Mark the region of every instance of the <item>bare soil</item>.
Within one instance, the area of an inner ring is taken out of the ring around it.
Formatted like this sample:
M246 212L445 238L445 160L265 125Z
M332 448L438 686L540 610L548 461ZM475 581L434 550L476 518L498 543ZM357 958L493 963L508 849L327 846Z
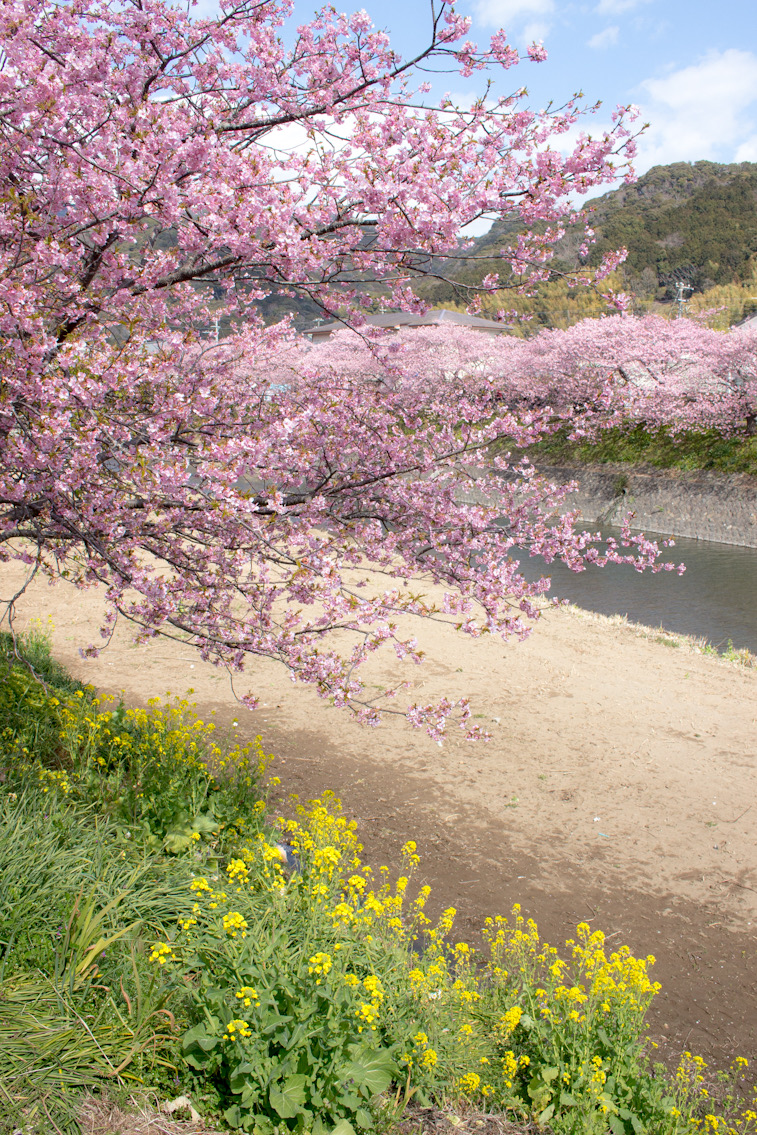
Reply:
M158 1100L134 1097L122 1104L101 1096L86 1098L78 1116L83 1135L219 1135L216 1128L206 1125L204 1120L169 1119L165 1112L166 1107L172 1107L176 1100L158 1109ZM421 1107L411 1102L404 1110L399 1121L385 1126L395 1135L549 1135L549 1130L532 1123L513 1123L500 1115L476 1112L472 1109L459 1109L446 1111L436 1107ZM187 1107L176 1108L175 1116L186 1114Z
M673 1061L685 1047L722 1066L734 1054L757 1058L757 672L696 652L683 641L569 609L547 611L526 643L463 639L447 626L430 624L417 628L428 660L407 674L417 699L470 695L475 713L492 735L487 743L466 743L458 733L440 745L393 717L372 731L358 725L268 662L257 662L234 682L237 693L256 692L262 703L254 713L238 705L226 674L203 663L190 647L160 639L135 647L125 626L98 659L83 660L77 650L98 638L100 594L35 583L20 602L18 625L51 618L54 655L77 676L134 703L192 688L200 713L244 737L258 735L277 758L271 771L282 778L278 807L287 811L289 792L310 798L332 788L356 823L368 863L397 865L401 844L412 837L422 856L418 881L431 883L436 908L457 907L457 934L474 942L486 915L507 912L517 900L551 943L560 945L582 920L607 933L610 947L626 942L635 953L656 955L654 976L663 986L649 1017L661 1054ZM377 688L396 681L401 664L388 652L373 659L369 679ZM8 598L22 577L17 566L5 565L0 573L0 595Z

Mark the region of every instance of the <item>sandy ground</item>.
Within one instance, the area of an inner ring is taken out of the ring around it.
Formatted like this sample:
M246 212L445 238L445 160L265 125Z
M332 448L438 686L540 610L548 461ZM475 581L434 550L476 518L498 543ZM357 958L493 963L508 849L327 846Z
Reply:
M133 702L191 689L203 715L215 709L218 721L243 735L262 734L266 749L276 753L282 794L295 791L309 797L332 787L357 823L369 862L394 864L403 840L414 837L423 857L419 880L433 884L437 908L458 907L458 935L472 939L486 914L505 912L518 900L551 942L561 942L582 919L641 954L656 954L655 976L664 986L651 1015L653 1031L671 1058L685 1046L721 1062L732 1053L757 1057L757 673L695 652L664 634L644 636L627 626L572 610L549 610L526 643L463 639L444 626L425 624L419 637L429 660L405 674L389 652L371 662L370 680L378 687L407 676L418 699L470 695L474 712L493 737L488 743L468 743L458 734L439 744L391 717L375 731L361 727L266 662L235 679L236 692L255 691L262 700L254 714L236 703L227 675L201 662L190 648L161 640L135 647L125 626L98 660L83 660L77 650L97 638L100 595L36 582L20 602L18 626L51 618L54 653L74 674ZM0 568L0 596L7 597L21 577L16 565Z

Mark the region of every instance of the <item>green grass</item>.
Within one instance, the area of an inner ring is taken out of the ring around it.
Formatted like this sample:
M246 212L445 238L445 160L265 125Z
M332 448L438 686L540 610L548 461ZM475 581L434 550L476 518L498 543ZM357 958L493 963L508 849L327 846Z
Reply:
M562 952L548 945L516 907L509 918L488 919L480 954L453 939L454 910L432 925L423 912L429 888L407 902L408 877L419 861L413 843L404 849L407 874L392 882L385 867L374 874L361 860L356 834L332 795L297 807L296 818L269 828L260 791L264 759L258 743L244 749L219 737L181 701L133 711L76 684L54 664L40 635L22 645L42 686L6 638L0 645L0 949L0 1133L75 1132L82 1093L136 1083L162 1097L186 1094L209 1121L258 1135L342 1135L391 1130L410 1104L504 1116L530 1130L533 1122L558 1135L748 1135L757 1117L738 1102L734 1087L744 1088L742 1064L716 1075L685 1053L674 1075L655 1063L644 1017L658 989L649 975L653 959L634 958L624 946L608 953L603 935L583 924ZM286 831L301 869L287 875L274 843Z
M37 632L19 642L0 634L0 1131L77 1130L77 1093L119 1083L160 1082L167 1074L174 1076L181 1014L186 1012L187 994L149 961L153 942L191 912L193 869L216 864L237 822L256 832L262 819L256 790L260 755L216 739L212 724L199 724L184 703L155 704L148 710L129 710L74 681L51 657L45 636ZM234 769L224 767L230 754L235 754Z
M42 684L51 686L59 691L70 693L85 689L83 684L70 676L66 670L52 657L48 638L42 625L37 625L26 632L20 641L7 632L0 632L0 666L10 667L15 664L16 669L34 674Z
M96 810L29 786L19 792L0 793L0 1085L0 1132L4 1110L14 1116L20 1107L44 1122L43 1102L59 1127L74 1128L70 1092L139 1073L145 1046L160 1049L164 1023L158 1015L165 997L148 963L149 942L181 912L189 912L190 863L149 853L125 839L116 826Z
M182 896L181 884L188 885L190 868L184 860L172 861L150 853L124 837L117 826L93 809L63 799L28 788L19 794L5 792L0 798L0 983L25 970L38 969L51 974L60 963L60 954L77 894L101 909L117 903L103 930L106 936L123 925L139 923L144 932L154 931L191 905Z
M581 440L571 441L564 430L530 448L527 453L535 463L588 465L617 463L630 466L687 471L711 470L725 474L748 474L757 477L757 437L726 437L714 430L682 433L673 437L668 430L649 432L639 425L632 429L615 428L602 431L594 441Z

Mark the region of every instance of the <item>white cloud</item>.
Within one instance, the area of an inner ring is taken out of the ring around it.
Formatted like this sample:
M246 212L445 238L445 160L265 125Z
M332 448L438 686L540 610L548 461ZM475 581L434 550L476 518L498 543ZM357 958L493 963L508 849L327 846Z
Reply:
M737 148L735 155L735 161L740 162L744 161L757 162L757 133L749 138Z
M649 0L600 0L595 10L599 15L618 15L631 10L639 6L640 4L649 2Z
M640 84L646 95L642 104L642 116L652 124L640 141L637 168L642 171L655 164L663 164L675 161L709 159L733 162L738 154L754 153L754 125L757 100L757 56L749 51L733 48L720 52L712 51L697 63L671 72L663 78L649 78ZM737 160L749 160L745 155Z
M521 39L525 42L529 44L533 42L542 43L550 31L552 26L550 22L546 21L534 21L528 23L524 26Z
M485 24L508 29L515 26L529 39L542 38L549 29L551 19L556 9L555 0L476 0L475 9L478 19Z
M619 26L610 26L597 33L588 40L588 46L595 49L604 49L617 43L619 35Z

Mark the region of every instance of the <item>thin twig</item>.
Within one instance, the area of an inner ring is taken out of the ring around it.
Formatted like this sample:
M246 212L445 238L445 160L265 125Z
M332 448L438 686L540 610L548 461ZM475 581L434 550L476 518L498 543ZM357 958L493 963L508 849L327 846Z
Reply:
M718 822L725 823L735 823L739 820L751 810L752 805L749 805L743 812L733 819L729 820L725 820L718 818Z

